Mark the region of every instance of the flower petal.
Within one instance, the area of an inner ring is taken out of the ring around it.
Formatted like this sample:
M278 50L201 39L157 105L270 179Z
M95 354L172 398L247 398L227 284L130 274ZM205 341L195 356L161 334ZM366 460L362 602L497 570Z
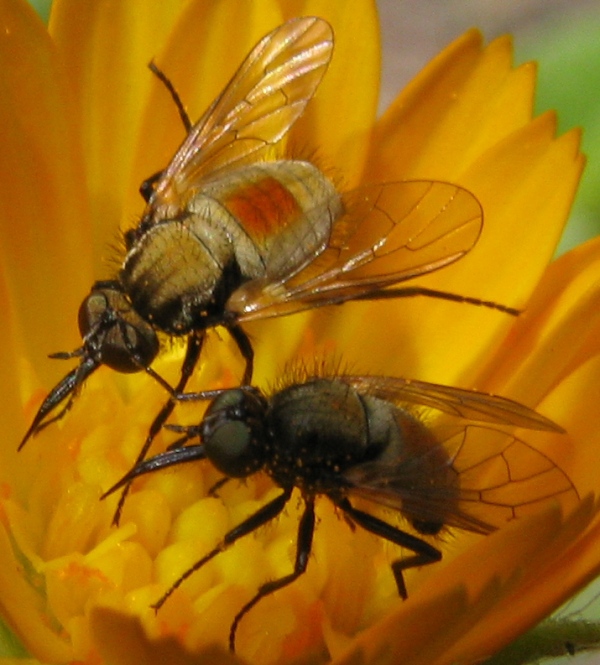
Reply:
M19 351L36 360L43 354L67 347L75 341L75 331L65 332L65 321L77 310L80 294L89 282L90 232L85 183L82 177L82 156L79 150L77 122L71 120L72 101L60 61L40 19L26 3L18 0L8 0L0 5L0 67L3 73L0 107L0 123L2 127L2 158L0 162L0 254L7 305L12 308L14 334L19 338ZM82 262L74 275L64 269L75 261ZM47 363L39 372L47 380L53 372ZM16 389L12 381L4 385L7 392ZM5 348L9 353L17 351L12 344Z
M477 33L467 33L418 78L376 128L374 153L369 162L368 179L391 180L408 177L456 181L474 193L484 208L484 224L481 237L471 252L454 264L413 281L416 285L522 308L552 254L565 221L583 165L577 131L554 140L554 118L549 114L527 123L532 84L531 68L510 69L510 42L499 40L480 53ZM319 340L335 339L342 354L352 361L368 355L370 372L398 373L442 383L473 385L483 358L502 340L513 321L511 316L483 307L438 301L428 298L411 298L403 301L344 306L354 312L339 325L336 317L318 319ZM482 153L472 153L469 137L482 112L494 117L506 113L506 122L478 123L486 127L474 139ZM391 330L395 341L394 358L390 366L389 347ZM419 147L425 156L417 163L411 163L411 154L420 155ZM428 89L433 96L433 113L426 104ZM456 159L448 159L448 145L452 146ZM488 105L481 108L488 93ZM423 120L417 113L423 106Z
M447 652L444 663L463 662L472 662L494 653L531 628L548 615L550 610L559 606L598 575L600 571L597 554L597 545L600 534L600 521L598 517L598 506L588 499L558 527L545 547L539 543L536 553L526 560L515 557L513 551L504 553L515 566L516 574L512 590L498 598L492 610L472 631L465 634ZM528 529L530 521L523 521L519 526L520 535L513 539L513 546L532 537ZM595 513L597 517L591 522L590 517ZM500 556L502 552L496 552L492 556Z
M554 261L536 290L525 313L519 318L506 342L490 360L487 372L481 378L484 389L509 395L542 411L566 429L567 435L553 435L544 442L544 449L572 479L582 496L589 491L597 491L597 432L600 428L596 405L599 396L600 354L600 239L594 239ZM531 436L531 442L535 443L537 436Z
M529 64L514 70L511 65L512 45L508 37L500 38L483 48L480 32L471 30L451 44L426 67L402 92L378 122L373 135L373 150L369 165L368 176L373 181L428 178L461 182L458 177L476 158L501 139L527 123L531 117L534 91L534 68Z
M71 659L72 653L70 645L51 628L47 624L44 610L40 605L40 599L30 581L20 574L15 575L15 570L21 570L23 565L15 556L10 538L4 526L0 524L0 602L3 619L12 626L25 647L42 661L47 662L65 662Z
M498 350L494 358L490 358L487 374L482 377L486 385L496 389L504 386L517 399L530 400L532 404L536 404L580 366L600 352L600 239L594 239L572 250L552 263L536 289L525 311L516 321L507 343Z
M198 653L192 654L184 649L180 642L175 638L169 637L152 641L148 638L138 619L123 614L107 608L98 607L93 609L90 618L90 623L96 646L104 662L114 665L191 665L234 665L242 663L240 659L228 653L222 646L209 646Z
M70 85L77 101L70 110L68 118L80 125L86 167L85 176L93 207L94 251L94 274L99 276L107 270L104 264L106 245L114 240L116 228L122 217L124 200L130 186L131 164L134 148L139 142L139 123L152 80L146 64L156 55L184 4L183 0L171 0L159 3L149 11L146 3L134 0L82 3L71 0L57 0L53 3L49 29L67 69ZM141 197L138 203L138 213L141 206Z
M459 662L478 662L511 640L518 624L522 630L540 620L548 605L529 591L531 585L542 587L547 579L539 574L542 565L544 574L557 569L565 547L577 533L585 529L596 509L590 500L562 521L557 506L549 506L547 510L515 522L491 536L484 538L446 565L441 563L431 567L428 579L419 589L383 620L360 634L345 654L333 659L335 665L363 662L396 663L397 654L403 654L403 663L444 665ZM555 580L557 586L548 591L559 599L568 593L568 586ZM532 596L531 605L518 612L514 611L512 603L521 602Z
M368 151L371 128L375 122L379 93L381 48L376 6L372 0L353 0L342 3L333 3L328 0L304 0L288 10L291 17L295 14L319 16L329 21L333 28L335 45L333 59L313 103L298 122L292 133L296 140L294 144L300 151L306 150L334 181L341 180L345 189L359 185Z

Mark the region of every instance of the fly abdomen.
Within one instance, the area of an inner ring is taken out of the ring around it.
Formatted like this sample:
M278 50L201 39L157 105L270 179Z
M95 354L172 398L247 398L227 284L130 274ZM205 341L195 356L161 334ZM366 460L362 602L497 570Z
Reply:
M380 503L399 506L403 514L410 522L415 530L424 535L437 535L446 523L445 514L455 514L459 497L458 477L447 450L436 438L432 430L408 410L383 400L365 394L364 400L372 443L379 442L379 452L374 461L351 470L347 477L356 485L377 490Z
M206 184L202 195L215 197L228 213L228 222L234 222L227 230L234 242L235 257L245 277L255 279L267 277L272 280L292 274L309 263L324 250L330 237L333 221L342 214L341 198L329 180L314 166L307 162L286 160L251 165ZM199 197L189 206L195 210Z

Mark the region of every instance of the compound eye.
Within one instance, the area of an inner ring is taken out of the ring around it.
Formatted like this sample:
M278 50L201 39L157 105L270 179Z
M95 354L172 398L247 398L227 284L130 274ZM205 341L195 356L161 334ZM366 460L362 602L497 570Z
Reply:
M258 468L255 457L252 451L253 447L253 434L250 427L244 422L234 420L220 423L203 440L207 456L215 467L224 474L230 477L244 477L255 472Z
M216 468L229 477L245 477L257 471L263 465L264 443L264 434L262 420L262 398L252 391L240 390L232 390L224 392L213 401L206 413L203 424L202 438L207 456Z
M104 364L121 373L134 373L151 364L159 350L158 338L153 328L135 312L123 294L115 289L93 290L83 302L80 308L78 317L80 333L84 339L88 352Z

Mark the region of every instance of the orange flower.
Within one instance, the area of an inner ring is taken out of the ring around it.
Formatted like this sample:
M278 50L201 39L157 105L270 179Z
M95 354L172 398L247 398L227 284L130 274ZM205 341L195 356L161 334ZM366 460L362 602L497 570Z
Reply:
M426 299L357 304L247 326L256 350L256 384L268 385L290 358L330 349L361 371L410 377L493 392L519 400L562 424L567 435L527 432L527 441L567 472L583 501L565 514L555 502L485 538L457 533L441 544L443 561L406 575L411 597L399 600L388 568L393 550L359 529L352 532L325 500L317 504L319 521L308 571L290 587L266 599L244 618L238 641L239 653L251 662L473 663L494 652L540 620L600 571L597 549L600 524L591 494L596 489L600 331L600 242L594 241L548 265L561 232L583 164L576 131L555 139L552 114L532 119L533 65L512 69L510 41L502 38L483 48L475 30L455 42L409 85L383 117L376 119L379 48L375 9L369 0L242 3L238 0L146 3L129 0L89 3L55 0L48 31L22 0L0 0L2 158L0 165L3 361L5 444L2 451L2 515L0 535L0 609L4 620L32 658L44 663L197 663L240 662L224 650L232 618L263 581L289 573L293 560L298 507L294 500L276 524L240 541L186 581L157 615L149 607L179 574L211 548L226 531L275 494L270 481L255 476L245 484L227 483L217 499L206 494L219 475L206 462L148 476L134 486L118 528L110 527L117 497L98 499L131 465L165 393L147 376L124 376L103 367L89 379L67 418L47 428L18 455L15 449L43 396L60 371L43 354L77 347L74 315L93 281L111 275L109 246L119 228L130 228L142 210L138 184L166 164L184 135L172 101L145 67L153 58L169 76L194 117L199 117L258 39L291 15L320 15L332 23L336 37L335 56L315 99L289 135L293 150L314 154L317 164L345 186L420 178L454 182L473 192L485 210L482 238L466 258L421 280L419 284L525 309L516 320L493 310ZM212 333L193 386L200 389L242 374L238 356L231 344ZM175 343L163 351L155 369L174 381L182 351ZM198 406L178 407L178 422L198 420Z

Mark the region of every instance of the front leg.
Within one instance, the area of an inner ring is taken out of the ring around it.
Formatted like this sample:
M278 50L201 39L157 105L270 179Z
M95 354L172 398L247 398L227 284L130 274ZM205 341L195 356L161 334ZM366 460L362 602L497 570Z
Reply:
M208 553L182 574L161 597L151 606L155 611L159 610L166 601L179 586L195 572L238 540L246 536L277 517L283 510L291 495L292 490L286 490L274 499L260 508L241 523L226 533L222 540ZM192 456L197 455L202 446L196 446L198 453L191 452Z
M174 409L177 402L176 395L184 390L199 360L204 338L204 331L190 334L187 341L186 354L181 369L180 378L169 399L163 406L151 424L145 441L133 465L135 467L143 461L154 439L160 431ZM117 526L119 524L124 504L132 482L128 482L123 488L113 519L113 525Z

